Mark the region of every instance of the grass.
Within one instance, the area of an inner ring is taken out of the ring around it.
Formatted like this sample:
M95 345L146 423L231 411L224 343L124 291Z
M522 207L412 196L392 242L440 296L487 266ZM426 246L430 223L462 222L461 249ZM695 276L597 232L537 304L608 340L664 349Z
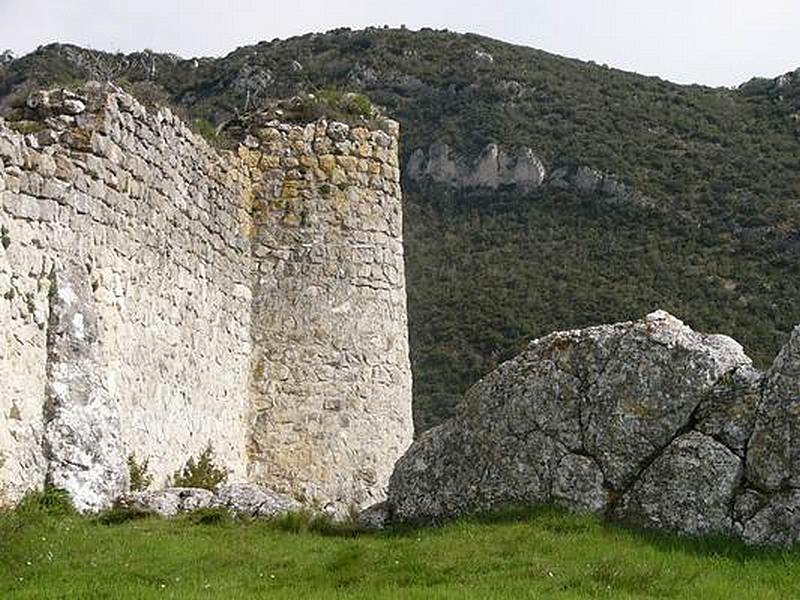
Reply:
M464 520L435 528L355 535L302 526L296 518L274 522L239 522L223 519L135 519L112 525L66 513L55 515L29 508L0 516L0 588L3 598L271 598L345 598L349 599L406 598L692 598L715 599L746 598L791 598L800 596L800 552L747 548L737 542L715 539L700 541L661 535L644 534L606 525L592 517L571 515L551 509Z

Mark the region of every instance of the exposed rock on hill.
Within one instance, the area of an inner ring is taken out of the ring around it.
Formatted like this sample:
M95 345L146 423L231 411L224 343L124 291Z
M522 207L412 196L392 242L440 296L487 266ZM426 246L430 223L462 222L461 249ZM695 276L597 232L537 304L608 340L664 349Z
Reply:
M512 151L494 144L487 145L476 160L471 160L454 153L448 144L432 144L427 152L422 149L415 150L410 157L407 168L407 176L413 180L422 181L430 181L456 187L472 187L494 189L506 185L514 185L524 189L538 187L544 180L546 172L543 164L530 148L523 148Z
M470 390L455 417L422 436L398 463L390 482L387 511L398 521L435 520L509 504L555 504L578 510L597 512L627 523L691 534L736 534L753 543L793 542L800 538L800 520L794 517L800 468L794 448L800 423L793 406L797 399L800 364L797 329L766 377L764 399L753 431L761 396L762 378L737 342L726 336L699 334L661 310L641 320L553 334L532 342L524 353L502 365Z

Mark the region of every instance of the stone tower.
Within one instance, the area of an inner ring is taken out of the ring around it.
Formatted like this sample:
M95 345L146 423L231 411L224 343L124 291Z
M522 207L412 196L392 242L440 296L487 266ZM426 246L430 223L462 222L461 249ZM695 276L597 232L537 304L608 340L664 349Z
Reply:
M412 441L411 380L408 347L398 155L398 124L383 118L371 128L321 120L304 126L269 122L254 130L255 138L241 154L251 169L254 201L253 259L255 275L252 320L254 422L251 435L249 478L341 512L354 505L360 506L381 500L395 461Z

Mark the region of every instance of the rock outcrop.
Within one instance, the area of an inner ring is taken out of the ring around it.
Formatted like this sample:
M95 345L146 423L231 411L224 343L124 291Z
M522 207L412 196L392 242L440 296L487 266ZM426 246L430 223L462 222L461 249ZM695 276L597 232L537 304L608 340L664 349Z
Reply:
M47 384L47 399L44 409L44 453L48 463L47 479L49 484L67 491L79 511L95 511L108 507L128 486L128 473L122 445L118 407L102 379L98 358L98 321L86 267L70 260L65 265L56 267L53 276L48 329Z
M268 488L252 484L245 483L243 484L232 484L220 487L216 490L210 503L210 507L219 507L226 508L234 514L251 518L272 518L290 512L298 511L301 507L300 503L290 497L276 492Z
M598 513L634 525L693 534L737 535L752 543L788 543L800 540L800 520L793 515L800 504L796 432L800 431L800 412L795 408L800 397L800 329L796 330L765 377L756 371L738 343L725 336L699 334L661 310L638 321L556 333L534 341L524 353L502 365L470 390L454 418L423 435L398 462L390 482L386 511L394 521L424 522L512 504L551 504Z
M246 518L274 518L290 512L295 512L301 509L301 504L295 500L270 489L253 484L242 483L222 486L213 491L201 488L171 487L155 490L147 490L128 493L117 499L120 505L130 509L170 517L206 508L225 508L233 515Z
M535 188L543 183L546 173L545 168L541 161L530 148L521 148L513 150L493 144L487 145L475 160L468 159L455 153L447 144L439 143L430 146L426 151L420 148L411 153L406 169L406 175L412 180L430 180L434 182L460 188L476 187L494 189L503 186L512 185L524 188Z
M548 172L540 158L536 156L531 148L524 147L513 149L496 144L488 144L477 157L469 157L458 154L448 144L436 143L426 149L420 148L413 151L408 160L404 175L409 180L415 182L429 182L457 189L495 189L511 186L523 193L537 188L569 190L581 196L592 196L610 205L634 206L649 210L658 209L659 205L654 199L623 183L616 176L586 166L558 167Z

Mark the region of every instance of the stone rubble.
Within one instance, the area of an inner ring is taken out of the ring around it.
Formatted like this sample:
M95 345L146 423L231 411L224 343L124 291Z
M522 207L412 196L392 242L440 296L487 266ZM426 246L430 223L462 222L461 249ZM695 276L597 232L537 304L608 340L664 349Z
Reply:
M275 492L271 489L248 483L236 483L222 486L213 491L199 488L171 487L162 489L131 492L120 497L118 501L119 505L130 509L157 514L166 517L173 517L180 514L208 508L221 508L229 510L231 514L246 518L274 518L292 512L301 511L302 505L294 499Z

